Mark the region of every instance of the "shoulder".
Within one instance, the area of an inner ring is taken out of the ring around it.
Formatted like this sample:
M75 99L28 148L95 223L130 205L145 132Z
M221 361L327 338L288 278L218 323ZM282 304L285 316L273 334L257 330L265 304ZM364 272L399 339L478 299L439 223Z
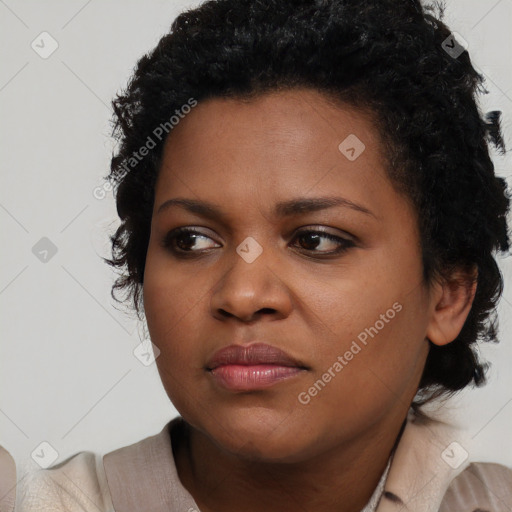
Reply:
M16 512L114 512L114 503L117 511L119 504L123 505L126 500L142 496L142 502L151 503L155 487L176 480L172 471L172 451L168 432L169 423L159 434L145 438L131 445L123 447L103 455L87 451L77 453L59 464L47 469L28 469L24 471L18 489ZM129 508L125 510L143 510L145 505L137 508Z
M512 469L496 463L472 463L457 477L452 481L445 495L439 512L510 512L512 504Z
M91 452L80 452L59 464L48 469L27 471L23 480L18 496L18 503L17 512L40 512L47 511L58 512L62 511L71 512L85 511L106 512L112 511L108 490L103 470L102 457Z
M132 445L124 447L109 453L103 459L112 501L116 510L122 511L145 510L193 510L198 508L189 492L182 484L179 478L174 458L173 447L177 448L185 440L184 421L179 417L171 421L157 434Z

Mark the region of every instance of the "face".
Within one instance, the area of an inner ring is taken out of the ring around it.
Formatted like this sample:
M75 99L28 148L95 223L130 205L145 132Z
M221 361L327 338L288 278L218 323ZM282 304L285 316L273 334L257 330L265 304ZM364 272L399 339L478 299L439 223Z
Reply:
M211 99L198 104L173 130L166 143L161 170L156 185L154 210L144 278L144 306L151 339L161 352L156 362L167 394L185 420L226 451L254 460L300 461L370 433L405 414L416 391L429 348L425 336L431 307L428 290L422 282L422 267L416 213L407 200L395 190L386 175L378 133L370 117L349 106L333 106L320 93L307 89L269 93L246 102L229 99ZM217 351L232 345L239 346L231 353ZM168 201L185 198L189 203Z

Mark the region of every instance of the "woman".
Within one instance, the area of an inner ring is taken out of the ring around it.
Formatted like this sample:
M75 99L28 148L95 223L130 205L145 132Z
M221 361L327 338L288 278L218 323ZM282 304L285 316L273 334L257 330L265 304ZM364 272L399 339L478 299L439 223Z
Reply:
M481 117L475 100L483 79L448 28L417 0L213 0L179 16L157 47L140 61L127 90L114 101L119 149L112 159L111 172L121 224L113 239L113 257L108 263L124 270L113 291L125 290L149 330L162 383L180 415L155 436L102 456L83 451L56 467L31 476L23 494L21 510L103 510L298 511L503 511L512 509L512 470L497 464L473 463L471 438L425 410L425 405L471 385L485 382L484 366L473 350L475 342L495 340L495 310L503 283L493 254L509 249L506 218L509 205L505 181L495 176L487 142L504 149L497 111Z

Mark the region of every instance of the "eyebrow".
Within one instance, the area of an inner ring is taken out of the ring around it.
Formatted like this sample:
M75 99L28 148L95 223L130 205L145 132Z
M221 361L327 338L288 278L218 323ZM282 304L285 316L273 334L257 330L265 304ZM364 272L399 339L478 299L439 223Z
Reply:
M320 197L318 198L298 198L277 203L274 208L274 216L281 218L310 213L338 206L345 207L377 218L374 213L367 208L342 197ZM172 206L179 206L192 213L205 217L209 217L222 219L226 216L222 211L219 206L209 202L185 198L174 198L165 201L158 207L157 214L158 214Z

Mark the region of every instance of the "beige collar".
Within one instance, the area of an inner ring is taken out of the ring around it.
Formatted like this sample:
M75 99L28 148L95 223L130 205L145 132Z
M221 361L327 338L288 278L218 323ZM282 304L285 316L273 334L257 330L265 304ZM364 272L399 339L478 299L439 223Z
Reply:
M429 413L430 420L423 420L411 411L404 431L395 452L382 497L375 512L394 512L398 511L425 512L438 512L445 494L452 480L470 464L469 450L470 440L467 432L443 421L441 417L435 418Z
M136 510L151 510L151 512L167 512L171 510L179 510L185 512L191 510L200 511L191 495L183 486L179 479L173 456L170 431L172 427L183 420L179 416L167 424L159 434L147 438L130 446L124 447L103 456L103 463L113 505L116 512L132 512Z

